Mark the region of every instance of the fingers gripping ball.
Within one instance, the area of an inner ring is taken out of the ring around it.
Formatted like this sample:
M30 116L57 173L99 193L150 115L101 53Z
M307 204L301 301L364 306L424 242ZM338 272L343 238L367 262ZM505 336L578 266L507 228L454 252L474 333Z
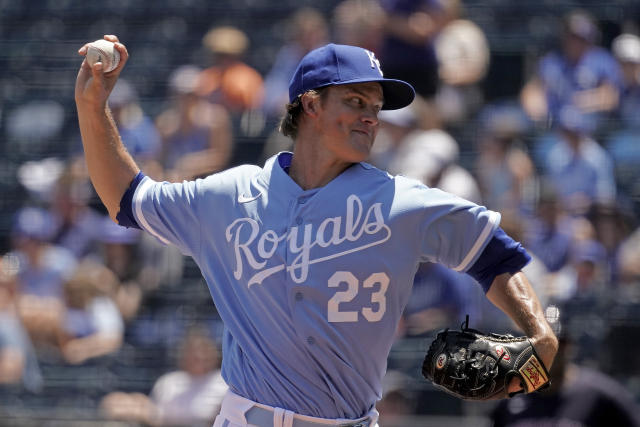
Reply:
M106 73L114 70L118 65L120 61L120 54L113 43L107 40L101 39L93 42L88 45L86 57L87 62L92 66L98 62L102 62L103 66L103 72Z
M439 332L430 346L422 366L422 375L446 392L467 400L487 400L511 397L507 392L509 383L513 377L519 378L524 392L529 393L545 387L550 383L548 373L527 337L515 337L511 335L487 334L468 328L468 318L461 331L451 331L447 330Z

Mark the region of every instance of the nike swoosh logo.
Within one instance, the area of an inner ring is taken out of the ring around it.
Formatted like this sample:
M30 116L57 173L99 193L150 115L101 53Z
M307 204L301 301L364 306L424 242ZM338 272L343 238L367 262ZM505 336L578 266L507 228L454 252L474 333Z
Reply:
M246 196L244 193L239 195L238 198L238 202L241 203L245 203L253 201L257 199L262 196L262 192L261 192L254 196Z

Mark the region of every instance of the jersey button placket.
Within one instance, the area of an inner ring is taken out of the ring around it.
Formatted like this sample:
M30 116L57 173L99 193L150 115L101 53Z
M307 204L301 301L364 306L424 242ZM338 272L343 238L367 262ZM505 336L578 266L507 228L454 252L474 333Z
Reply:
M313 305L313 301L307 299L305 295L304 284L294 289L292 297L292 323L298 337L302 342L308 345L314 345L316 341L314 337L308 334L314 329L308 327L308 321L309 319L307 311L309 304Z
M313 301L307 299L305 288L309 286L308 278L304 283L294 283L290 272L287 272L286 279L290 294L290 301L292 313L292 325L296 332L299 340L306 345L315 345L316 342L314 337L310 335L311 329L307 323L309 319L307 312L308 304L313 304ZM289 223L291 228L298 227L298 238L301 239L304 232L305 222L304 218L307 209L309 209L308 202L311 200L309 195L300 196L293 200L289 217ZM286 255L288 266L300 253L291 253L291 246L287 243L286 250ZM300 245L300 241L297 241L294 246Z

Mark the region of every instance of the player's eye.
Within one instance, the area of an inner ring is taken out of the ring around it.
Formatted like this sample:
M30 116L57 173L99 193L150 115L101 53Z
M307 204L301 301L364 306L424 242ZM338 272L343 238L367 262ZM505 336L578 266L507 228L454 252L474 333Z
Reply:
M350 98L349 99L349 103L357 106L361 106L365 103L363 101L360 97L354 96Z

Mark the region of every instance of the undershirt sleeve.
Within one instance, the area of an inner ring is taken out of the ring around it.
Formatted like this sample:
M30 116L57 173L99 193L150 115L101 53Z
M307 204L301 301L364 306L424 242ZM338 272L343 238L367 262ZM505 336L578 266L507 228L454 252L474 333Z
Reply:
M134 217L132 203L136 188L145 176L140 170L134 178L125 192L120 202L120 208L118 214L116 215L116 219L119 225L129 228L131 227L141 229Z
M502 228L497 228L493 236L477 260L467 272L471 276L479 282L485 293L489 290L495 278L499 275L507 272L512 273L518 272L531 261L531 257L518 241L517 242L507 235Z

